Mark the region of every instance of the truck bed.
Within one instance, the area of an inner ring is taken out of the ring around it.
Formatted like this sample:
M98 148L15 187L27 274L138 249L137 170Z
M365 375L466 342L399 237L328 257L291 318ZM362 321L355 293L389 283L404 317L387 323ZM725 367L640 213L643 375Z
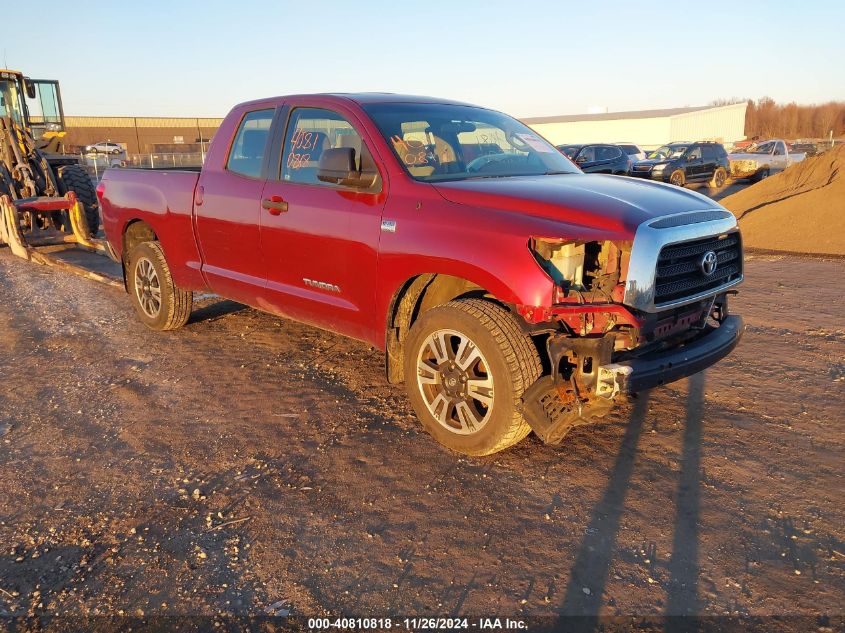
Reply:
M200 259L194 238L192 215L195 189L200 175L198 168L154 169L120 169L107 169L98 188L101 199L102 221L103 229L111 244L117 245L115 252L118 257L123 257L123 237L127 225L136 220L145 221L156 228L156 235L165 251L176 260L185 262L187 267L174 271L174 279L190 287L196 283L195 277L199 274Z

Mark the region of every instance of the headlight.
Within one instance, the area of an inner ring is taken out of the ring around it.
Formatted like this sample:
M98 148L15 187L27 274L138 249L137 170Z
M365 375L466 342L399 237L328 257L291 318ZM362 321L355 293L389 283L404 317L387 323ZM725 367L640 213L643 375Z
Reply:
M668 166L665 164L657 164L653 166L653 171L662 171Z
M59 124L55 123L47 123L46 126L46 130L52 132L56 132L61 131L61 127Z

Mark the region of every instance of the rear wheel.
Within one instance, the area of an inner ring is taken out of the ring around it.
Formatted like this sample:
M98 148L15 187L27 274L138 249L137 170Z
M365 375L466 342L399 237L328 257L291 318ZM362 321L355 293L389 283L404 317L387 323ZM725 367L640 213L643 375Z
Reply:
M140 320L148 327L155 330L170 330L179 328L187 322L191 314L193 297L192 292L179 289L174 284L162 249L158 242L144 242L135 246L129 254L126 275L128 289L133 306Z
M713 188L721 188L725 183L727 179L727 171L722 167L718 167L715 172L709 184Z
M674 185L681 187L684 187L686 182L685 176L683 170L678 169L671 174L669 182Z
M91 235L95 236L99 228L99 206L95 188L87 172L79 165L68 165L58 169L57 179L60 193L63 195L70 191L74 192L84 209L86 221Z
M409 399L425 429L441 444L455 451L472 456L489 455L520 442L531 430L520 412L521 395L541 375L541 363L533 342L521 330L513 315L498 305L478 299L453 301L425 312L412 326L405 344L405 378Z
M769 169L767 168L755 175L755 177L751 180L754 182L758 182L765 179L769 177L770 173Z

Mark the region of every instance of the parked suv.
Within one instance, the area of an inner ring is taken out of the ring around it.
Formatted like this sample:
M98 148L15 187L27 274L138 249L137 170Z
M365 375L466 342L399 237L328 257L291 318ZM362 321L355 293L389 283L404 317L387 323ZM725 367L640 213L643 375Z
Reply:
M619 175L628 175L632 162L630 158L619 146L607 144L588 144L586 145L565 145L557 146L557 149L563 153L580 167L584 173L601 173Z
M713 142L696 142L692 143L672 143L665 145L650 153L646 160L636 162L631 171L631 176L663 181L682 187L688 182L708 181L711 187L719 188L724 185L730 171L730 165L726 151L721 144Z

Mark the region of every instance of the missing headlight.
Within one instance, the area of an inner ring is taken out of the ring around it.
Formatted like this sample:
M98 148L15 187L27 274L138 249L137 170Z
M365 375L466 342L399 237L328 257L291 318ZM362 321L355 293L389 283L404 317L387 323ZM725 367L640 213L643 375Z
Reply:
M588 242L559 240L551 238L532 238L530 245L533 255L543 269L565 293L569 291L586 292L599 292L608 296L623 277L631 247L631 242L593 241Z

